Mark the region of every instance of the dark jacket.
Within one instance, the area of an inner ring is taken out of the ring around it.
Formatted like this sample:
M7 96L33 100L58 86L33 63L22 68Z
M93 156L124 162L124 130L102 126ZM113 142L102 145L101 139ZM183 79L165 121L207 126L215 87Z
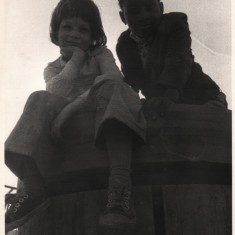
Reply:
M122 71L125 77L125 81L137 91L141 90L146 99L161 95L168 88L178 89L179 95L178 103L202 104L209 100L215 99L220 91L218 85L207 75L203 72L201 66L195 62L191 50L191 38L187 20L187 16L183 13L171 13L162 15L162 21L149 51L145 70L143 68L138 49L138 45L130 36L130 31L129 29L120 35L116 48L119 59L121 63Z

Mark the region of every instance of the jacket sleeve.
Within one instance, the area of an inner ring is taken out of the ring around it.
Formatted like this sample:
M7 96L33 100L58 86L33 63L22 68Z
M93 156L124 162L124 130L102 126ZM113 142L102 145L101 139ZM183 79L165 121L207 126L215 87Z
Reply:
M187 20L187 15L183 13L169 13L167 19L164 23L163 26L167 36L166 52L165 56L163 72L161 74L157 82L159 84L176 89L182 94L185 85L191 74L191 70L192 66L193 58L191 51L191 40L189 28Z
M144 76L142 69L142 65L139 57L137 45L133 44L129 36L131 30L127 30L121 34L118 40L118 42L116 46L116 52L118 57L121 64L121 70L124 76L124 81L129 85L133 88L132 89L138 93L140 89L143 85L142 84L142 80Z

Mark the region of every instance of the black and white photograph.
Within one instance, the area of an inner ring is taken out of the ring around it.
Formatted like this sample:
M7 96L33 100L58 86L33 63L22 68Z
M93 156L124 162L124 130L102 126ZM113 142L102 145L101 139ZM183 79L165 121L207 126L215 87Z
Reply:
M2 202L0 234L11 235L232 235L232 74L232 12L233 4L231 0L53 0L2 0L1 52L1 121L3 125L2 134L1 196Z

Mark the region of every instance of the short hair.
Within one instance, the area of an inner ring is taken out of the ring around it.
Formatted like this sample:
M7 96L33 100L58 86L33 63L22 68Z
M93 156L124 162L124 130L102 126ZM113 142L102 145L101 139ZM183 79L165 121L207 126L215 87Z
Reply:
M125 1L126 0L118 0L119 5L121 9L123 9L123 5ZM161 1L162 0L158 0L160 4Z
M89 24L91 31L92 41L95 42L91 45L95 48L104 45L106 45L107 41L107 38L104 32L100 14L99 10L95 3L91 0L60 0L60 1L54 10L52 14L50 26L50 36L52 43L58 45L58 33L60 25L62 21L62 20L75 17L79 17L80 18Z

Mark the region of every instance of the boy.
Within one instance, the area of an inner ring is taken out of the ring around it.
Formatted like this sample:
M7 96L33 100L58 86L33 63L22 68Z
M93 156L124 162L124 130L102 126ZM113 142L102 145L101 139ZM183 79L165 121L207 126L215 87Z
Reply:
M156 112L164 113L171 103L195 104L202 105L209 101L213 101L213 103L223 107L227 107L226 97L221 91L217 84L207 75L203 72L201 67L198 63L194 62L194 57L191 50L191 39L187 19L187 15L183 13L173 13L163 14L163 3L158 0L119 0L119 5L121 9L120 16L123 22L128 25L129 29L121 34L118 41L116 49L122 68L125 77L125 81L137 92L141 91L146 99L144 110L146 116L155 117Z

